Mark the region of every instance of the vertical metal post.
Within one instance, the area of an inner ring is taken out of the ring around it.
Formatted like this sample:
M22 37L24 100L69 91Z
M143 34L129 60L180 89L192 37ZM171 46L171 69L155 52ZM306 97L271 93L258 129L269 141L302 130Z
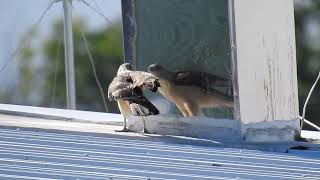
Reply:
M65 65L66 79L67 99L67 108L70 109L76 109L76 99L75 84L74 63L74 52L73 45L72 24L72 0L63 0L64 16L64 34L65 54Z

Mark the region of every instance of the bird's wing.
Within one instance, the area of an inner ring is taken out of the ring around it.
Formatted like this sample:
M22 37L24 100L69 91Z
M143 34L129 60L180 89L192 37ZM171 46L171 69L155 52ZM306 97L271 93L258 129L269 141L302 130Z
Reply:
M108 91L108 97L111 101L112 99L117 100L121 100L128 101L131 110L133 115L138 116L144 116L160 114L157 108L149 101L147 99L143 94L143 92L140 87L136 87L136 86L132 84L134 83L131 78L132 77L125 74L118 74L113 80L109 86Z
M220 87L227 87L230 85L230 81L228 79L220 77L219 76L204 72L196 71L177 71L175 75L173 81L176 85L195 86L202 87L200 88L205 88L209 86Z
M129 103L130 108L133 115L136 116L142 116L155 115L159 114L159 110L143 95L142 96L134 97L135 98L130 98Z
M135 88L129 90L127 89L122 89L116 92L116 93L121 94L121 99L124 100L128 101L131 111L134 116L144 116L155 115L159 114L159 112L157 108L144 96L142 91L139 87L135 87Z
M158 87L160 86L159 82L157 78L151 74L147 72L139 71L134 71L131 73L131 77L133 81L133 87L145 87L154 92L156 92Z
M131 78L126 74L119 74L121 75L117 75L110 84L108 90L108 96L109 100L116 99L120 99L123 97L129 96L132 92L132 84L133 82Z

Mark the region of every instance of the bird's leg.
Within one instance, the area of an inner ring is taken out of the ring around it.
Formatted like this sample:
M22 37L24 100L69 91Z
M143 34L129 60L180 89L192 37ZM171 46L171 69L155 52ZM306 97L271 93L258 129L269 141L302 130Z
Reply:
M194 103L190 103L186 102L185 104L184 102L184 105L189 114L189 116L195 116L199 115L200 111L200 108Z
M143 123L143 133L148 133L149 135L149 131L147 129L145 120L142 115Z
M189 115L188 111L187 110L184 106L183 104L176 104L178 108L183 115L184 117L188 117Z
M127 127L127 121L125 117L124 118L124 126L122 130L114 130L117 132L130 132L130 131Z
M143 130L138 132L139 133L144 133L148 134L151 133L147 130L146 125L145 119L144 119L142 115L141 117L143 121Z
M200 87L202 92L205 93L207 92L210 85L209 86L209 81L207 77L205 75L204 80L203 82L202 80L201 86L202 87Z

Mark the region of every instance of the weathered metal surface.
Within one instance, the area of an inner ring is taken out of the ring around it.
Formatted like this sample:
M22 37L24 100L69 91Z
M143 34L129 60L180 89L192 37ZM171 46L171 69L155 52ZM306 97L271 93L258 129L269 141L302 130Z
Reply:
M182 143L166 143L166 141L146 141L135 139L130 139L105 136L101 137L83 134L79 135L64 133L37 132L24 130L17 130L2 128L0 130L0 179L111 179L115 180L120 179L181 179L185 180L192 179L264 179L268 180L275 179L317 179L320 175L319 167L320 165L320 157L318 153L308 158L308 151L292 151L293 154L283 153L274 153L231 148L211 147L181 144Z
M68 109L76 110L76 92L74 64L74 50L73 41L72 20L72 1L70 0L63 0L64 18L64 37L65 57L65 61L66 87L67 101L67 105Z
M183 117L170 114L172 115L162 115L143 117L130 117L128 123L129 129L135 131L135 132L143 130L143 118L145 121L149 132L157 134L166 135L174 135L192 137L223 141L224 142L234 142L238 143L241 142L240 126L240 122L235 120L225 119L218 119L202 117Z
M275 120L273 121L262 122L256 123L252 123L242 124L242 131L243 129L242 135L243 141L248 142L282 142L295 141L295 140L300 133L298 130L300 129L300 121L298 120L293 120L289 121L285 120Z

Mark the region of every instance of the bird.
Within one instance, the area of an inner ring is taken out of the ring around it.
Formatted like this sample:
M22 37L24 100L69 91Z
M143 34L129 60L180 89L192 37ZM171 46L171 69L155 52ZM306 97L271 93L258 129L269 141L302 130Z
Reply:
M146 72L140 71L133 71L132 65L129 63L123 63L118 69L117 74L114 78L110 84L108 88L108 99L117 101L118 106L120 111L123 116L124 120L124 126L122 130L118 130L117 132L127 132L131 131L127 127L127 119L130 115L139 116L144 116L155 115L159 114L159 110L144 96L143 91L144 89L148 89L155 93L160 85L157 78L151 74ZM149 133L146 127L145 121L143 117L143 133Z
M205 91L212 90L214 89L211 89L211 85L215 87L229 87L230 83L230 82L228 79L224 78L211 74L205 72L195 71L177 71L174 76L173 81L176 85L192 85L200 87L202 91L207 92Z
M182 71L172 72L166 69L158 64L151 64L148 69L148 72L155 76L155 77L159 79L160 86L158 90L165 98L174 103L185 117L189 117L194 116L201 115L201 108L214 107L222 107L233 108L234 106L233 98L217 90L209 88L210 84L213 86L227 87L229 84L228 80L221 77L216 76L212 74L202 72L194 71Z

